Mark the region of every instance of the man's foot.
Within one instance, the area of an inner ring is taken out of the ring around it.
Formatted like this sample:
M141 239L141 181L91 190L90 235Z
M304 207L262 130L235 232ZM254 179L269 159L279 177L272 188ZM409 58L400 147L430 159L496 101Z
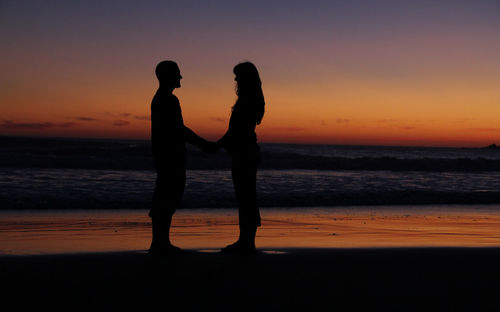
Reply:
M178 247L171 244L167 244L169 245L155 246L152 245L148 251L149 254L155 256L176 255L183 254L186 252L185 251Z
M240 254L253 254L257 253L257 251L254 244L245 244L238 240L238 241L221 249L222 254L223 253Z

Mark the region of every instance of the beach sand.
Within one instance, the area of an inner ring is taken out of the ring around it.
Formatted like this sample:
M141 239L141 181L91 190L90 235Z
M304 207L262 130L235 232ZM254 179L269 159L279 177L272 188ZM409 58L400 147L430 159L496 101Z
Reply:
M11 303L16 309L35 308L39 310L85 309L98 310L145 309L185 311L318 311L498 311L500 294L500 248L349 248L345 249L283 249L270 254L265 253L253 256L240 256L195 252L181 256L154 258L142 252L90 253L76 254L0 257L0 277L4 286L2 304L8 307Z
M2 294L4 306L12 303L18 308L115 310L126 308L199 311L208 309L222 311L274 311L295 309L310 311L494 311L500 309L500 238L496 231L500 228L500 216L495 213L496 207L481 207L427 207L423 208L395 207L390 208L263 210L263 224L257 240L260 253L253 256L220 255L216 250L236 239L236 215L234 211L179 211L174 222L173 242L189 251L186 255L155 258L146 253L150 238L150 225L144 211L73 212L3 212L0 224L0 278L4 287Z
M356 248L389 247L500 247L500 209L499 205L471 206L447 206L392 206L278 209L262 209L262 227L258 230L256 242L258 247L265 250L280 248ZM63 211L0 211L0 255L25 255L57 253L134 251L148 249L151 238L151 221L145 210ZM238 236L237 213L236 209L181 209L174 216L171 234L173 243L185 249L215 251L233 242Z

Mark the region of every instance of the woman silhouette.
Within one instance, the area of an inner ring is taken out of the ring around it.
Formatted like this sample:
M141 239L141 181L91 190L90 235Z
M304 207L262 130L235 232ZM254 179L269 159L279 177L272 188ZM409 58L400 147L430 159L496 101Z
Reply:
M223 252L248 252L252 253L256 251L255 240L257 228L261 225L256 190L256 178L257 168L260 161L260 152L255 131L256 125L261 123L264 113L265 102L261 86L261 81L256 67L251 62L244 62L235 66L233 70L237 87L237 101L233 107L227 132L216 144L226 149L232 158L232 177L238 208L240 236L236 242L222 249Z

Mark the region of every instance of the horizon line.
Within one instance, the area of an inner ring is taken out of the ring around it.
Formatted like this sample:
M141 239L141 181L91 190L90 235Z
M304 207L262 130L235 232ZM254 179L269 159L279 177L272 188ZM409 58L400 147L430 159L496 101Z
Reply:
M498 146L496 143L491 143L486 145L476 146L468 146L460 145L462 146L454 145L456 146L448 145L415 145L393 144L395 145L387 144L357 144L323 143L297 142L288 142L262 141L258 144L265 144L310 145L319 145L342 146L349 146L372 147L402 147L425 148L472 148L470 149L479 148L486 148L493 145ZM69 136L46 136L42 135L38 136L34 135L6 135L0 134L0 138L15 138L38 139L59 139L92 140L105 140L128 141L150 141L150 138L145 139L135 138L127 138L105 137L91 137Z

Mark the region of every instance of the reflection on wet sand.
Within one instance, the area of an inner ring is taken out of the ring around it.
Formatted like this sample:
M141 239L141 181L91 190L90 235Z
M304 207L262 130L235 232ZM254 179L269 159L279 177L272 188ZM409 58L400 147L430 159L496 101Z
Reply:
M257 247L263 250L269 250L281 248L328 248L442 246L464 246L475 247L500 246L500 213L496 212L498 207L453 207L447 206L422 208L402 207L396 208L378 207L374 208L312 209L263 209L262 214L262 225L257 234ZM144 211L132 210L123 211L72 211L1 212L0 225L0 254L28 254L132 250L146 250L151 237L151 227L150 220ZM172 235L172 239L175 244L187 249L194 249L212 252L226 245L237 237L237 219L236 210L181 210L174 216Z

